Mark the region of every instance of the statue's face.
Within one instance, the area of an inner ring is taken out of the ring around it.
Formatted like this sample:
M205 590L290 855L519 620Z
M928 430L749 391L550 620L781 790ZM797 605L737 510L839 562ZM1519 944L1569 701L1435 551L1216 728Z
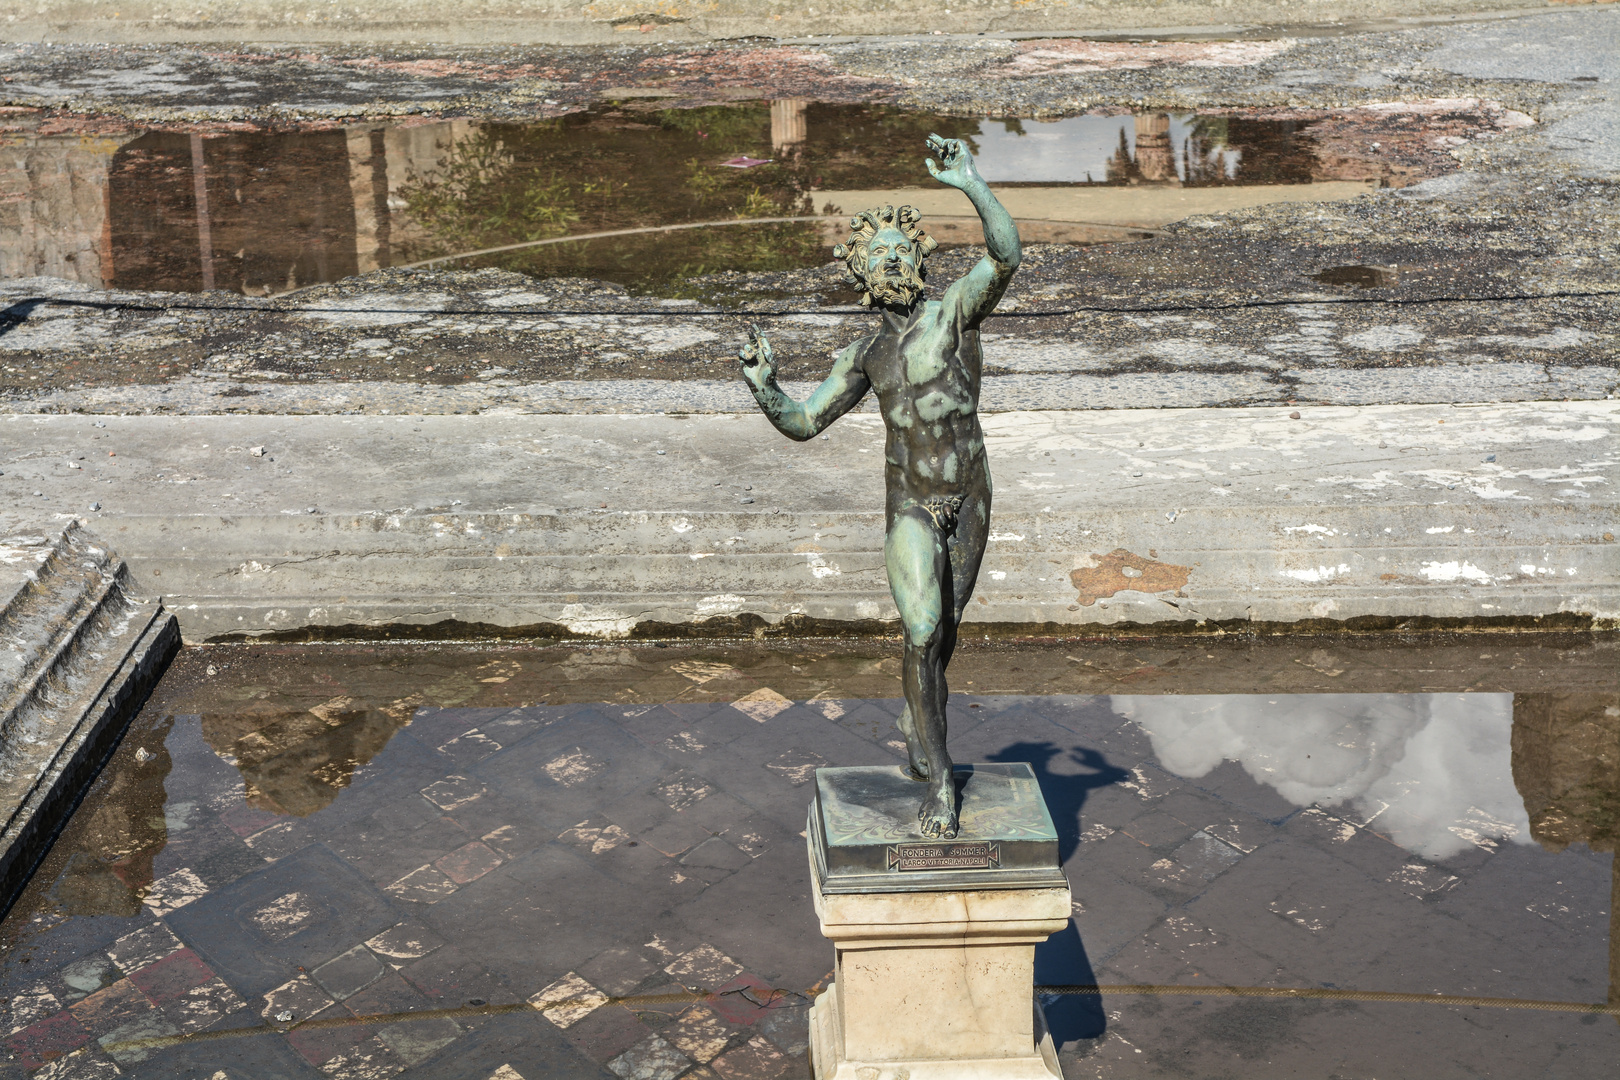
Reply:
M916 302L925 290L922 268L924 253L917 243L897 228L887 227L876 232L867 248L867 261L863 280L870 297L879 304L906 307Z
M914 279L922 256L916 244L897 228L887 227L877 232L868 245L867 278L869 282L896 284Z

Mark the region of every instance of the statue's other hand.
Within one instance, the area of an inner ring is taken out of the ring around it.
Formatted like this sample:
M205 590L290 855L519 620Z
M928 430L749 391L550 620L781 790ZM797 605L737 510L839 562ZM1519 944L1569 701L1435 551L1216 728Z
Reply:
M748 341L739 352L738 357L741 362L745 379L756 387L764 387L774 376L774 355L767 337L761 333L757 325L750 328Z
M925 163L931 175L945 185L960 189L979 179L972 157L966 145L962 140L944 138L932 133L927 140L927 147L938 156L938 162L933 158L926 159Z

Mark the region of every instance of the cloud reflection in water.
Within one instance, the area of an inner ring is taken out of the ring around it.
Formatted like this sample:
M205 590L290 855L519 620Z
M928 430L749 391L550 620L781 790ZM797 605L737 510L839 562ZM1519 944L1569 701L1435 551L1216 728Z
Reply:
M1226 759L1236 761L1254 778L1300 806L1351 806L1353 813L1339 813L1384 835L1408 850L1428 858L1447 858L1475 845L1493 847L1502 840L1531 844L1528 819L1511 773L1512 694L1362 694L1112 696L1113 711L1136 722L1149 734L1156 757L1171 772L1194 780L1205 775Z

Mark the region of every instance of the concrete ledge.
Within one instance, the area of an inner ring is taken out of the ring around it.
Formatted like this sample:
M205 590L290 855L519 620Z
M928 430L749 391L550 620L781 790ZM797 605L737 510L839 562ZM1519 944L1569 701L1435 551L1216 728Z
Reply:
M1257 24L1273 27L1315 22L1379 21L1397 24L1528 10L1522 0L1337 0L1333 3L1290 3L1286 0L1232 0L1218 9L1195 0L1115 0L1107 6L1001 0L888 0L878 8L848 0L826 0L814 5L778 0L709 0L700 4L665 0L467 0L450 12L442 5L419 0L347 4L336 10L276 0L243 3L238 0L38 0L0 24L9 41L173 43L177 42L260 41L350 43L432 43L444 45L605 44L711 40L750 36L783 37L887 33L1028 34L1086 31L1166 36L1180 30L1203 34L1239 34Z
M0 432L35 449L5 466L7 483L42 486L42 503L106 507L83 516L116 541L137 572L164 590L186 638L511 635L613 637L751 632L893 632L882 553L882 427L876 415L844 417L821 439L794 445L756 416L116 417L31 416L6 420ZM1413 619L1430 624L1608 629L1620 620L1620 545L1614 541L1620 402L1534 402L1503 405L1009 413L984 418L996 489L992 538L968 619L987 632L1211 631L1236 627L1392 627Z
M0 637L10 649L0 726L0 915L8 908L42 859L180 645L178 622L157 603L129 595L126 567L84 530L71 526L52 537L12 536L0 542L0 553L43 553L43 557L6 560L36 563L0 610Z

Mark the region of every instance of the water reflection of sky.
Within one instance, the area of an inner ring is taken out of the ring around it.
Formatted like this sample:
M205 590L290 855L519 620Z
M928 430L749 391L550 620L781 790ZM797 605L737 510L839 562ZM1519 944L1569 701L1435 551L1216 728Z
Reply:
M1009 123L996 120L982 120L975 142L978 148L976 161L985 179L991 182L1062 183L1103 182L1107 177L1107 163L1117 152L1122 134L1133 158L1136 150L1136 127L1133 115L1103 116L1086 115L1049 121L1027 120ZM1194 114L1169 114L1169 140L1178 178L1187 179L1186 154L1198 141ZM1219 161L1227 178L1235 177L1241 158L1241 150L1216 145L1203 147L1200 158Z
M1349 806L1355 818L1413 852L1431 858L1446 858L1474 845L1493 846L1504 840L1530 844L1529 822L1511 772L1512 694L1470 694L1112 696L1111 707L1149 733L1155 754L1166 768L1188 778L1202 777L1226 759L1238 762L1256 781L1267 784L1297 805Z

